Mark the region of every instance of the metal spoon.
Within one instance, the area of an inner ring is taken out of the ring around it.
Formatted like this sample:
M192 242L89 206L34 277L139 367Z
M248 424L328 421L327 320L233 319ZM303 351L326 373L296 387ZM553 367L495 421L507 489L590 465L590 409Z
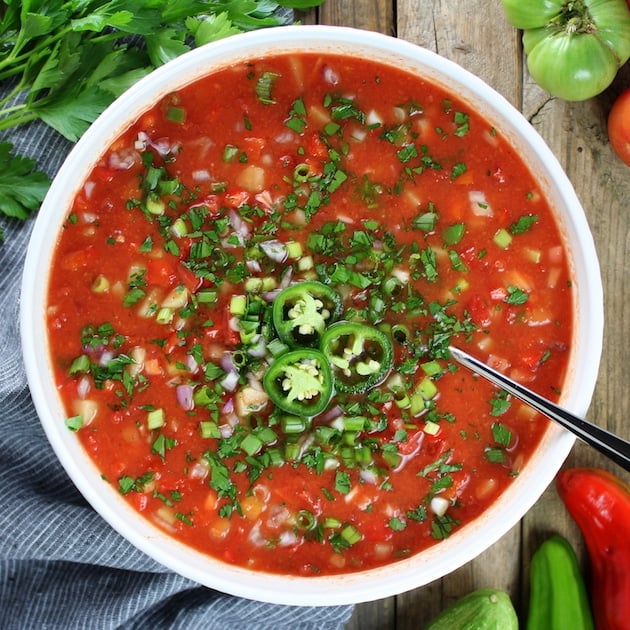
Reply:
M458 348L449 346L451 356L461 364L475 372L527 404L572 432L579 438L596 449L626 470L630 472L630 442L619 437L574 415L509 378Z

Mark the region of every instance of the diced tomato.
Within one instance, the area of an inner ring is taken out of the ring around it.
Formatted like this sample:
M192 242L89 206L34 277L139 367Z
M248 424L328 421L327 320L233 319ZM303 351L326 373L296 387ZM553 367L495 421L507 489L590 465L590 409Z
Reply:
M189 207L192 208L204 207L207 209L211 216L213 216L217 214L220 207L218 196L214 194L210 194L197 201Z
M500 372L505 372L510 366L510 362L506 358L491 354L488 358L487 362L490 367Z
M64 270L71 271L76 271L83 267L87 266L92 261L93 261L96 255L94 246L90 245L82 249L76 250L65 255L61 261L61 265Z
M229 193L225 195L224 201L227 206L233 208L238 208L249 202L250 197L250 193L244 190L240 190Z
M141 512L147 509L148 503L148 495L141 493L132 493L130 496L130 500L134 505L137 510Z
M492 289L490 293L491 298L496 301L500 301L500 302L504 301L507 296L507 290L503 287L497 287L499 288Z
M260 160L263 150L265 146L265 141L263 138L255 137L246 137L243 141L243 146L244 150L248 157L248 161L252 162L256 162Z
M304 161L308 165L309 169L310 176L320 176L323 172L323 165L322 161L310 158L306 158Z
M202 283L200 278L195 275L195 273L183 265L181 263L177 268L177 274L180 280L189 291L189 292L193 293L199 289Z
M393 533L386 520L384 519L380 520L374 519L370 519L361 529L361 533L365 541L372 542L372 541L379 542L384 542L391 539Z
M328 155L328 150L326 146L318 134L311 134L307 141L307 150L308 154L314 157L326 159Z
M526 366L531 370L536 370L539 366L541 362L544 353L542 350L537 352L532 352L525 355L521 358L522 363Z
M149 259L146 266L147 268L146 278L147 282L150 286L154 285L164 287L168 287L174 284L177 279L177 275L173 261L171 258L163 257L164 258L153 259Z
M488 327L491 323L490 310L488 306L478 294L474 294L468 303L467 308L474 323L481 327Z
M110 168L102 166L96 166L92 172L91 177L96 180L102 182L108 183L114 180L115 175L115 171Z
M169 354L173 352L180 344L181 346L181 340L179 336L176 331L173 331L168 337L164 346L164 350L165 354Z
M401 454L407 455L412 453L418 449L423 439L425 434L423 430L419 430L409 435L406 442L400 442L398 445L398 449Z

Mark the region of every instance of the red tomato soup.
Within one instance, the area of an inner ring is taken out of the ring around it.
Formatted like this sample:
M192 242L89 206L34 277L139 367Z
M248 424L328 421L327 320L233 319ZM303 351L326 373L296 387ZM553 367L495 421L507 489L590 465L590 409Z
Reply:
M67 410L69 430L74 430L108 484L145 517L177 539L223 561L262 571L310 576L363 570L406 558L450 536L485 511L522 471L548 424L545 419L450 361L448 344L457 344L545 396L556 399L563 384L573 323L571 281L560 231L536 182L500 132L453 94L400 70L342 56L294 55L263 58L222 70L164 97L108 148L77 195L59 238L50 279L47 317L57 384Z

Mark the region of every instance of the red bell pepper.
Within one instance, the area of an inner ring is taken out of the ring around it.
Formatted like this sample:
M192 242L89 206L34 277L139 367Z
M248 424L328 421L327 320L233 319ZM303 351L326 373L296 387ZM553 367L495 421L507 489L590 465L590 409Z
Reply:
M590 586L593 612L597 630L628 630L630 622L630 486L610 472L593 468L575 468L562 470L556 478L558 492L567 509L581 530L590 558Z

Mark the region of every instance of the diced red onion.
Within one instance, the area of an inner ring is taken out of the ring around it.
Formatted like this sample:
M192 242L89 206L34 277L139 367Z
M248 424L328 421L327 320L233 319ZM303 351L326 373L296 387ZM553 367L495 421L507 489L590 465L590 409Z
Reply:
M267 355L267 345L265 340L262 335L258 335L254 345L252 347L248 348L247 353L251 356L257 358L261 358Z
M219 425L219 431L220 433L222 438L226 439L232 436L234 432L233 427L229 424L223 424Z
M375 472L371 469L361 469L359 473L360 478L363 482L368 483L374 485L378 482L378 477Z
M278 144L283 144L293 142L295 137L294 133L290 129L286 129L274 137L274 142Z
M339 76L336 71L326 64L323 68L323 72L324 80L328 83L332 85L337 85L339 82Z
M285 244L278 240L274 239L271 240L260 242L260 247L267 257L274 261L280 263L286 260L288 253L286 244Z
M91 384L88 378L84 376L79 381L77 385L77 394L81 399L85 399L91 388Z
M265 301L270 303L273 302L280 292L282 290L278 288L271 291L261 293L261 298Z
M191 467L189 471L189 477L192 479L197 479L201 480L205 479L208 475L209 471L209 467L206 462L206 460L200 460Z
M234 391L238 384L239 376L238 372L232 371L234 372L228 372L224 378L220 381L220 385L227 391Z
M210 172L206 169L200 169L192 172L192 179L195 181L200 182L211 181L211 176Z
M113 360L114 356L113 352L109 350L105 350L101 355L99 361L99 365L104 366L108 366L109 362Z
M255 200L264 208L269 210L273 209L274 204L271 195L270 191L265 190L255 195Z
M172 144L170 140L166 138L161 138L151 142L151 146L161 155L164 156L174 152L177 147L177 144Z
M186 365L189 371L193 374L194 374L199 370L199 366L197 362L193 356L192 355L188 355L186 361Z
M129 170L134 166L139 159L138 153L134 150L125 150L121 151L113 152L109 155L108 162L109 167L116 170Z
M261 532L261 524L259 520L250 530L248 535L248 539L250 543L257 547L263 547L267 546L268 542Z
M259 261L254 259L248 259L246 262L246 266L248 270L254 273L260 273L262 270L261 266Z
M193 386L185 384L176 387L176 394L178 403L184 410L189 411L194 410L193 390Z
M222 410L222 414L226 415L233 414L234 412L234 399L230 397L226 402L223 407Z
M323 414L318 417L318 420L323 423L327 424L339 417L343 414L343 410L339 405L334 406Z
M85 195L88 200L90 199L94 190L97 184L93 181L87 181L83 187Z
M230 211L229 216L229 220L230 224L237 234L243 237L248 237L250 232L248 224L234 211Z
M286 547L294 545L298 543L297 535L291 530L286 530L281 532L278 538L278 546L282 547Z
M220 364L223 370L227 372L236 372L237 368L233 362L233 356L231 352L225 351L220 360Z
M469 191L469 202L472 213L477 216L490 217L494 216L493 210L486 198L484 191Z
M293 275L293 268L289 267L282 277L280 281L279 288L282 289L286 288L290 285Z
M430 504L431 511L435 514L440 517L444 516L450 505L450 503L445 497L436 496L431 499Z

